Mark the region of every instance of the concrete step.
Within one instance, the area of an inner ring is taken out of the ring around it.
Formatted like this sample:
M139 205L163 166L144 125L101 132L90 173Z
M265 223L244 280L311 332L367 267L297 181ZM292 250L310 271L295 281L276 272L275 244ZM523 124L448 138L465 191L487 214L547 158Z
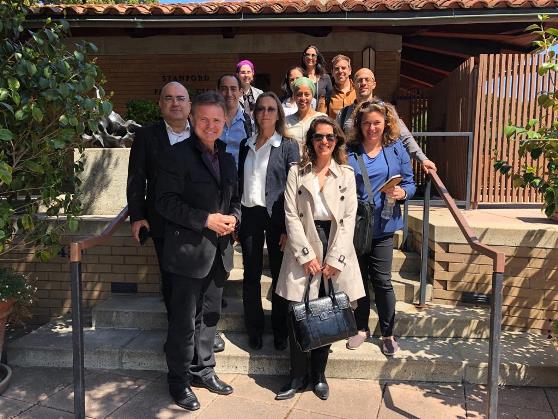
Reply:
M393 271L398 271L402 269L407 272L419 272L420 268L420 257L418 254L411 252L404 252L399 250L403 239L403 235L401 230L394 235L394 252ZM234 260L234 268L243 268L241 245L235 245ZM266 269L269 267L267 253L267 247L264 246L264 253L263 264Z
M396 308L396 335L408 337L481 338L488 337L489 331L488 315L486 310L477 308L435 305L419 310L412 304L397 301ZM92 311L93 327L97 329L121 329L166 330L167 325L166 311L163 303L159 297L117 296L112 297L96 305ZM231 297L227 299L228 306L223 310L219 326L220 330L230 332L244 332L243 308L241 298ZM378 317L374 303L372 301L369 324L370 330L374 331L374 335L379 335ZM261 299L266 319L266 329L271 331L271 303L266 299Z
M431 338L404 337L398 340L402 350L391 359L382 355L376 338L364 343L359 349L352 351L346 350L344 341L337 342L332 347L326 373L327 377L434 382L456 382L485 383L487 375L488 339ZM97 330L88 329L84 331L85 347L85 367L96 369L132 369L165 371L166 367L163 353L164 331L118 330L113 329ZM501 382L507 385L558 386L558 351L551 341L541 336L525 333L504 332L501 341ZM8 362L13 366L72 367L71 327L68 322L53 322L7 345ZM249 351L245 333L227 332L224 336L226 343L226 351L216 354L218 373L284 375L288 373L288 351L278 352L273 348L271 335L264 335L264 348L259 351Z
M411 272L392 272L392 282L397 301L412 302L418 301L420 289L419 274ZM243 269L233 269L225 286L224 293L224 297L242 297ZM262 297L270 298L272 280L269 271L264 271L261 280L261 293ZM427 301L431 301L432 295L432 285L427 283ZM371 294L373 295L371 284L370 286Z

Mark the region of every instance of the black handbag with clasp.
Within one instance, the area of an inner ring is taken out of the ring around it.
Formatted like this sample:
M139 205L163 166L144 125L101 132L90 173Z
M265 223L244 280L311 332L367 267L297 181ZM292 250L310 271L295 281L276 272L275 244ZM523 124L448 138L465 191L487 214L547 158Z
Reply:
M354 314L348 297L345 292L334 292L331 279L328 279L328 295L309 301L309 288L312 277L310 275L306 287L303 302L292 304L290 314L295 339L300 349L305 352L321 347L357 334L357 329Z

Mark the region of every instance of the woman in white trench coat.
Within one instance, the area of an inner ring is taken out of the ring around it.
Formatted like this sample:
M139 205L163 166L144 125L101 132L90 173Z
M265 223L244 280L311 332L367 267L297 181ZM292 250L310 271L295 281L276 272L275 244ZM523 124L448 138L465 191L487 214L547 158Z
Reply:
M344 291L353 302L365 295L353 242L357 200L354 171L347 163L344 134L335 121L325 116L316 118L311 124L306 136L302 161L290 168L285 193L285 214L288 239L276 290L277 294L292 302L302 302L309 275L313 275L309 291L309 298L314 299L327 293L327 284L322 278L331 278L335 291ZM279 400L289 399L307 386L310 377L314 392L321 399L327 399L330 391L324 374L329 352L329 345L304 353L296 345L292 329L289 323L290 359L290 381L275 397Z

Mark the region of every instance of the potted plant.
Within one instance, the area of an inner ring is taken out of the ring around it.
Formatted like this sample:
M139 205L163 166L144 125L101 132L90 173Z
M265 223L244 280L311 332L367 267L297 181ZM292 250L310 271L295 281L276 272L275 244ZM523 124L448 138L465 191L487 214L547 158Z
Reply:
M19 322L31 315L29 309L33 302L36 290L32 280L30 280L28 275L13 272L7 268L0 268L0 354L2 353L6 326L9 317L13 322ZM11 375L11 371L8 366L0 363L0 395L5 390L9 382Z
M507 160L496 159L494 166L501 173L512 176L514 187L531 187L540 192L543 198L543 211L548 218L558 221L558 120L549 120L545 117L538 119L532 119L524 126L517 126L511 125L506 127L505 133L508 140L518 140L518 150L520 157L530 156L533 162L532 166L527 164L513 172L512 167ZM558 72L558 61L556 55L556 47L558 43L558 28L546 28L544 23L549 16L539 16L540 23L529 26L526 30L530 31L539 38L533 43L537 46L537 52L544 55L544 63L537 69L540 76L549 75L551 90L537 92L537 102L544 109L558 110L558 94L556 76ZM538 172L534 163L541 158L545 160L544 170Z

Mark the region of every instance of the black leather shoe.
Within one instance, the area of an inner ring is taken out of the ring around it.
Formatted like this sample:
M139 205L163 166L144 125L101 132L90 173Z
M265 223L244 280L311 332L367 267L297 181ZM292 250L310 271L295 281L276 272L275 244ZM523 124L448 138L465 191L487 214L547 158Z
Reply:
M261 336L260 335L256 335L254 336L250 336L249 339L249 345L251 349L256 350L260 350L263 346L263 341Z
M177 396L173 396L175 403L180 407L186 410L193 411L200 409L200 404L196 396L190 387L186 387L182 393Z
M308 385L308 381L307 377L297 377L291 379L289 383L280 390L276 395L275 400L283 400L290 399L295 396L295 394L299 391L306 389L307 385Z
M276 350L282 351L286 349L287 347L287 340L282 338L274 338L274 346Z
M214 353L220 352L224 351L225 347L225 342L222 337L220 333L221 332L216 332L213 347Z
M222 395L228 395L233 392L233 388L221 380L215 374L210 377L203 379L199 377L194 377L192 381L191 385L195 387L201 387L205 388L214 393Z
M319 398L323 400L327 400L329 395L329 387L324 374L322 372L321 374L317 374L319 375L313 379L313 391L315 395Z

